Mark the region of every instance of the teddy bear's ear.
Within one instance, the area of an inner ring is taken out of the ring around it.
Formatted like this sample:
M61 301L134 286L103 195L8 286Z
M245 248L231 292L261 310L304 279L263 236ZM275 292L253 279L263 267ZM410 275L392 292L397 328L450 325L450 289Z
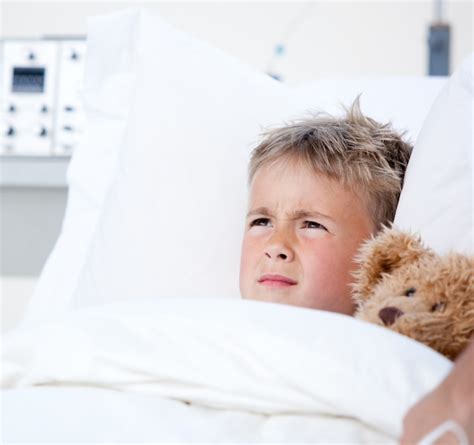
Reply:
M370 296L374 287L383 278L382 274L389 274L398 268L408 263L412 263L424 255L432 253L431 249L424 246L419 237L414 235L403 232L394 227L390 227L384 226L376 236L362 244L355 258L355 262L360 266L353 274L355 281L352 285L354 301L359 304Z

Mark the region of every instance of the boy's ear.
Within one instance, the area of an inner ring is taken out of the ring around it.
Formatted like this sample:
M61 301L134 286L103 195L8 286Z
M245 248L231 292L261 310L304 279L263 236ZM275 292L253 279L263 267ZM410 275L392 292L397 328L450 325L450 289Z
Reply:
M353 297L357 303L364 300L370 296L375 285L381 281L384 274L389 274L398 268L410 263L414 262L423 256L432 253L431 249L425 247L418 236L405 233L393 227L383 226L380 232L375 236L363 243L355 257L355 261L359 266L357 270L352 274L356 280L352 283Z

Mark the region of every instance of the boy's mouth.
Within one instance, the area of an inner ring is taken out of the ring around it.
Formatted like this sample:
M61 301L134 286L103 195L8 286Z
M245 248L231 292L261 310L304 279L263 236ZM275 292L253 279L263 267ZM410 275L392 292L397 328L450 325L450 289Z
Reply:
M264 274L258 281L259 283L269 287L275 287L280 288L289 287L297 284L296 281L284 276L275 274Z

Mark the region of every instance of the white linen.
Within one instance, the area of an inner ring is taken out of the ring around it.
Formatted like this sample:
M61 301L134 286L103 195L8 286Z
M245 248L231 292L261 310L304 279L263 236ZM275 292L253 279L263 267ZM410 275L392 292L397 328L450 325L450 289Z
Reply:
M254 301L209 299L151 299L134 302L116 303L82 310L56 321L26 325L6 335L3 342L1 388L22 388L35 385L84 385L164 397L214 409L241 411L262 415L289 415L317 417L337 416L338 427L333 439L351 442L356 419L359 433L374 431L395 440L400 435L403 415L412 404L441 381L452 368L451 362L426 346L386 329L340 314Z
M263 127L287 118L292 109L289 87L190 36L175 29L150 12L141 9L132 19L137 71L135 90L124 144L119 151L119 166L115 180L108 193L71 304L75 308L114 301L132 299L140 295L239 298L238 284L240 247L245 222L246 200L246 173L251 146Z
M320 79L293 88L293 94L298 97L299 102L308 109L320 109L339 116L343 111L341 104L349 107L360 93L361 110L364 114L382 123L391 123L394 129L404 135L404 139L414 144L433 103L449 78L443 76L375 77L366 76L357 78L342 78Z
M466 59L445 85L435 102L423 126L408 165L405 181L395 218L395 224L401 229L419 233L426 244L442 255L452 250L474 255L473 153L474 149L473 137L474 107L474 53Z
M2 444L23 442L42 443L89 443L94 442L121 443L158 442L203 443L229 442L250 443L340 443L338 437L351 437L344 443L396 444L391 438L366 426L362 427L357 420L330 416L303 416L287 414L269 416L229 410L217 410L160 397L92 387L52 386L43 386L4 391L2 395Z

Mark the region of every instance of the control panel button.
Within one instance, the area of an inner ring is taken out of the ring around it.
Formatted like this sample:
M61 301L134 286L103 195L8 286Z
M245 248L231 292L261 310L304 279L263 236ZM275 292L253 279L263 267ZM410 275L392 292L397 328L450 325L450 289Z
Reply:
M71 38L37 39L7 39L0 40L0 78L4 80L0 88L0 155L7 153L5 146L12 146L14 155L42 155L49 156L71 154L82 137L85 117L81 101L82 83L86 50L86 40Z

